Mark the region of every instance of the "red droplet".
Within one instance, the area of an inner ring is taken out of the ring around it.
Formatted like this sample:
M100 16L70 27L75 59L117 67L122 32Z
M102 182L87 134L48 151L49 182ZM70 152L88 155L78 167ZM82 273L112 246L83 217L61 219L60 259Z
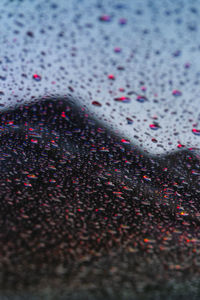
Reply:
M192 131L193 134L200 136L200 130L198 129L193 128Z
M159 125L154 123L155 124L151 124L149 125L150 129L155 130L157 130L159 127Z
M124 96L120 97L114 98L114 100L120 102L129 103L130 102L130 98L126 97L127 96Z
M92 104L92 105L100 107L103 105L101 103L97 101L93 101Z
M37 81L41 81L41 76L37 74L34 74L33 77L34 80Z
M154 138L152 138L152 142L157 143L157 140Z
M185 146L179 143L177 146L179 148L183 148Z
M121 142L125 144L130 144L130 141L126 139L121 139Z
M35 144L39 143L38 142L38 140L36 139L31 139L31 142Z
M115 76L113 74L109 74L111 75L108 75L108 79L115 80Z
M182 95L181 91L177 90L173 90L172 95L176 97L181 96Z

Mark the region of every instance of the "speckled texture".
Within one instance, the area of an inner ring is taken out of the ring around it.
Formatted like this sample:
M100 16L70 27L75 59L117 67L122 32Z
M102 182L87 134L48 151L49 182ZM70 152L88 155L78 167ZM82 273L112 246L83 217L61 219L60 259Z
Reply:
M33 299L59 299L90 299L135 299L147 299L163 293L162 299L166 299L169 289L172 299L178 299L176 295L198 295L199 259L200 244L199 235L199 155L192 150L182 151L158 158L149 156L114 133L105 128L83 107L77 107L71 99L42 99L34 104L21 106L9 111L5 111L0 114L0 167L2 175L0 179L0 195L1 200L0 235L0 287L3 296L6 292L24 295Z
M125 0L0 0L0 7L0 299L54 299L101 300L111 299L154 300L162 299L200 300L200 203L200 158L199 153L200 139L199 80L200 76L199 43L200 37L199 22L200 0Z
M85 105L108 127L113 130L118 130L124 138L128 138L133 143L152 154L165 154L180 148L200 147L200 140L199 79L200 75L199 44L200 37L199 22L200 0L176 0L128 0L124 1L114 0L0 0L0 44L1 48L0 69L0 108L12 107L18 103L24 103L46 96L68 96L72 94L77 103Z

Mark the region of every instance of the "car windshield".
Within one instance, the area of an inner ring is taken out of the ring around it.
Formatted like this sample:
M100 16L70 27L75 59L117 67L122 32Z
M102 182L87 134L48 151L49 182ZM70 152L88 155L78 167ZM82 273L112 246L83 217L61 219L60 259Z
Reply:
M200 108L199 104L200 64L199 24L200 2L183 0L123 0L1 0L0 5L0 197L1 202L0 219L0 276L0 298L5 299L140 299L200 299L199 267L200 239L200 208L199 204L200 190Z

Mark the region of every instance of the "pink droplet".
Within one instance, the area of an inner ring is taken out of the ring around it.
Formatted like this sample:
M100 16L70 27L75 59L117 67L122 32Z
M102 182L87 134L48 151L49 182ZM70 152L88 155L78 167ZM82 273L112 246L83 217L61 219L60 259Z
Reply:
M129 98L125 96L121 96L123 97L118 97L114 99L115 101L120 102L129 103L130 102L130 98Z
M37 74L34 74L33 77L34 80L37 81L41 81L41 76Z
M121 139L121 142L125 144L130 144L130 140L125 139Z
M159 125L154 123L155 124L151 124L149 125L150 129L155 130L159 129L161 127Z
M108 79L115 80L115 76L113 74L109 74L108 77Z
M176 97L178 97L182 95L181 91L177 90L173 90L172 95Z
M197 129L193 128L192 131L193 134L196 135L200 136L200 129Z
M111 20L111 16L107 15L103 15L99 17L99 20L103 22L110 22Z

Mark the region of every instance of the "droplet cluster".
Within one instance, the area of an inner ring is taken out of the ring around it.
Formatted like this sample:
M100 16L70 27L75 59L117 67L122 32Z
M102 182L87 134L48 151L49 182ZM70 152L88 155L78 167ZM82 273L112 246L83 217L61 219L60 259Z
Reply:
M37 287L43 282L41 288L51 285L69 291L76 285L81 294L82 285L89 293L91 282L98 293L102 283L106 280L102 294L109 286L114 296L118 291L119 282L122 291L126 291L127 284L132 292L144 290L149 286L168 284L172 278L177 280L199 276L200 226L199 202L200 186L199 156L192 149L160 158L148 156L142 152L128 140L104 128L103 123L95 120L89 111L82 106L78 107L74 100L45 98L30 105L21 105L13 110L6 110L0 114L0 168L3 175L0 179L1 208L0 213L0 246L2 255L0 259L1 269L0 289L22 290Z
M91 298L112 299L128 298L129 290L132 298L134 293L144 293L143 299L153 291L177 292L179 297L187 295L187 283L195 282L195 297L199 296L200 212L199 200L200 190L200 109L199 102L200 70L199 21L200 1L140 0L129 1L67 0L1 0L0 5L0 164L0 291L13 290L22 292L36 290L43 291L45 287L71 293L70 300L77 290L83 299L82 290L91 293ZM184 292L178 291L178 286L183 287Z
M87 0L78 2L71 0L67 1L61 0L56 4L51 0L21 1L23 0L9 1L3 0L0 4L1 17L0 24L2 31L0 38L1 47L0 76L0 107L12 107L45 96L73 96L77 102L90 108L98 119L104 122L105 126L116 130L142 149L152 154L165 154L179 149L178 144L184 144L186 148L194 147L199 148L199 136L193 132L193 128L198 129L199 123L199 71L200 67L199 58L199 12L198 1L190 3L186 0L174 1L168 1L163 5L157 0L153 1L143 0L129 1L125 4L108 1ZM160 126L158 130L153 132L150 126L155 115ZM127 118L134 119L134 123L127 122Z

